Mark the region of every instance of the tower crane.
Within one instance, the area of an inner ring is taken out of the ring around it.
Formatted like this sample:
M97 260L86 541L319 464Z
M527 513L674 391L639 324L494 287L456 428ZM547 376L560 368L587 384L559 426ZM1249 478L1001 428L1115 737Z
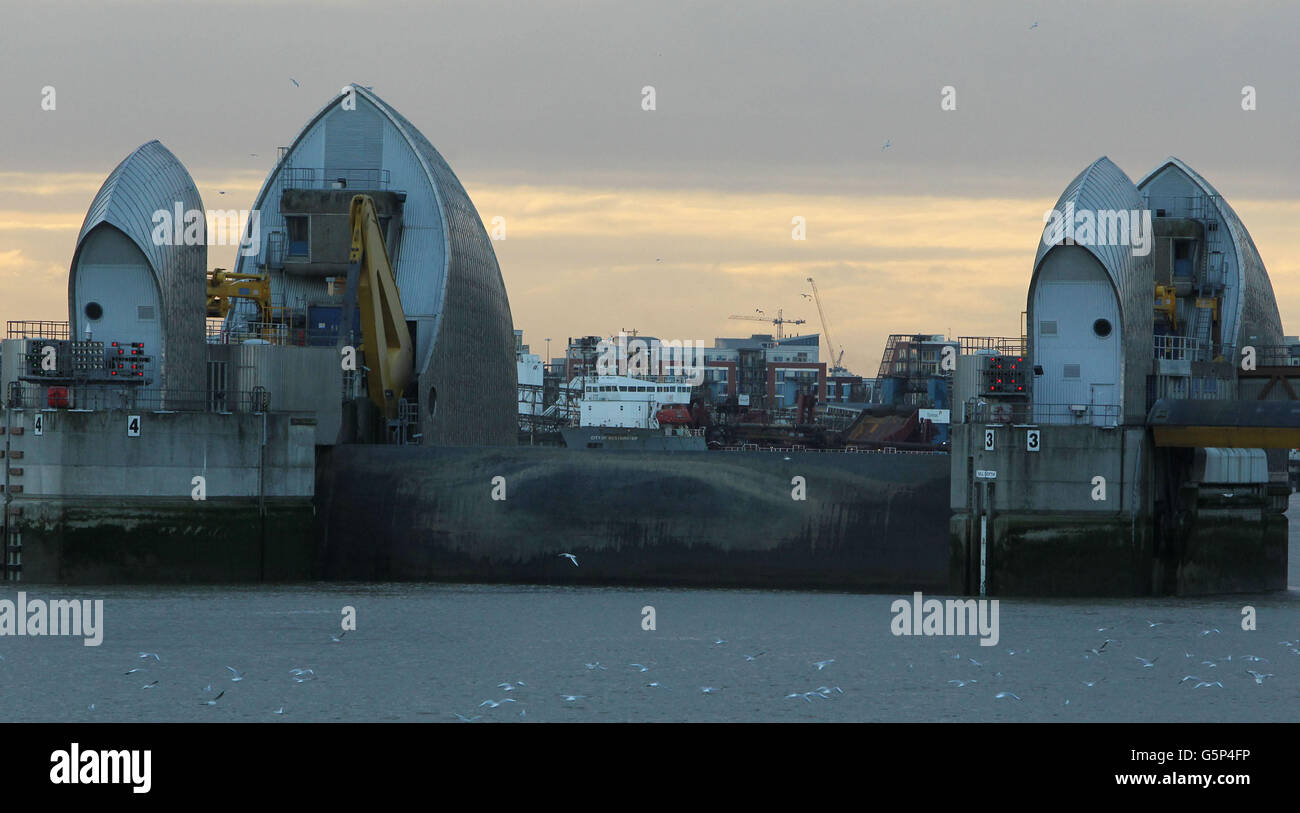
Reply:
M845 351L841 348L837 351L830 334L830 326L824 312L818 289L813 278L808 276L807 280L810 284L814 300L817 306L823 331L825 337L828 350L833 361L829 373L834 374L841 374L846 372L842 365L842 358Z
M807 322L803 319L787 319L783 317L783 309L778 309L778 316L774 318L770 318L765 316L741 315L738 314L729 316L729 319L755 321L762 322L769 322L777 326L777 339L783 339L783 325L788 324L798 325ZM762 311L756 311L758 314Z

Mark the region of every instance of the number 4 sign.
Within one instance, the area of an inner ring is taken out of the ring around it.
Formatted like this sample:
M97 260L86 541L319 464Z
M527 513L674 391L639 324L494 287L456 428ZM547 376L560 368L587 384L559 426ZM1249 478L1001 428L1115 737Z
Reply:
M140 416L136 415L128 416L127 433L127 437L139 437L141 433L141 425Z

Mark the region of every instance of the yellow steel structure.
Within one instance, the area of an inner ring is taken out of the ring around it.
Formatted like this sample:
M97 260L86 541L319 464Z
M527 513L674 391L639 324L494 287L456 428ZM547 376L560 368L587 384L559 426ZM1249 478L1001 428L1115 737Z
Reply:
M1155 289L1155 298L1154 311L1165 314L1170 322L1173 329L1177 330L1177 312L1175 291L1173 287L1156 284Z
M361 314L362 344L368 369L367 386L371 401L390 420L398 417L398 401L404 394L413 373L413 346L373 199L366 195L355 195L351 202L349 215L351 246L349 254L348 289L356 291L356 302Z
M253 300L258 306L260 312L259 319L263 319L270 305L271 295L269 276L265 274L248 274L236 275L222 268L217 268L207 274L206 301L207 316L213 318L224 318L232 307L231 299L241 298Z

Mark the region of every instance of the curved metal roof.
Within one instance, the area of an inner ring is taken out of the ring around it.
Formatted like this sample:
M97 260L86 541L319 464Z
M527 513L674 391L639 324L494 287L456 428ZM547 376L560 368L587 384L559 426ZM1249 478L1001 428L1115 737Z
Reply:
M1143 189L1163 171L1171 167L1180 172L1213 201L1220 216L1225 223L1234 248L1238 295L1232 308L1230 328L1232 335L1223 337L1223 344L1237 346L1253 335L1261 345L1279 345L1282 341L1282 326L1274 292L1264 264L1248 231L1235 211L1215 188L1206 179L1177 157L1170 156L1138 182L1139 189Z
M69 307L74 307L76 273L84 242L93 230L105 225L118 229L141 250L158 285L165 345L159 360L164 385L171 390L196 389L204 385L205 339L206 220L202 199L190 175L178 158L156 139L132 151L108 176L93 200L80 229L69 275ZM183 212L198 211L201 240L195 245L155 242L153 213L166 210L173 218L178 203ZM76 315L70 312L70 323L75 323Z
M180 202L184 210L203 210L202 200L190 175L178 158L156 139L139 147L125 158L108 176L90 205L77 239L78 247L93 228L104 222L115 226L133 241L147 257L157 274L167 266L177 246L156 244L152 238L154 212L161 209L173 213L175 202Z
M1124 172L1107 157L1103 156L1092 163L1069 183L1055 204L1055 210L1064 213L1070 203L1075 211L1143 211L1146 203L1138 189ZM1136 270L1149 259L1135 256L1131 245L1079 244L1094 255L1106 270L1116 288L1122 308L1134 301L1136 294L1150 300L1151 294L1150 286L1146 285L1134 292L1134 283L1142 281ZM1057 245L1046 243L1040 239L1034 262L1035 276L1043 259Z

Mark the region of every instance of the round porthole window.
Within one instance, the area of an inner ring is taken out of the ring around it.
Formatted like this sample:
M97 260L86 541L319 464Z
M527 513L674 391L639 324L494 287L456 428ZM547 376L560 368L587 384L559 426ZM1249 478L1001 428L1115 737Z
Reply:
M98 302L90 302L85 305L84 312L87 318L95 322L103 317L103 308Z
M1093 330L1096 335L1101 338L1104 338L1110 335L1112 331L1112 325L1107 319L1097 319L1093 325Z

